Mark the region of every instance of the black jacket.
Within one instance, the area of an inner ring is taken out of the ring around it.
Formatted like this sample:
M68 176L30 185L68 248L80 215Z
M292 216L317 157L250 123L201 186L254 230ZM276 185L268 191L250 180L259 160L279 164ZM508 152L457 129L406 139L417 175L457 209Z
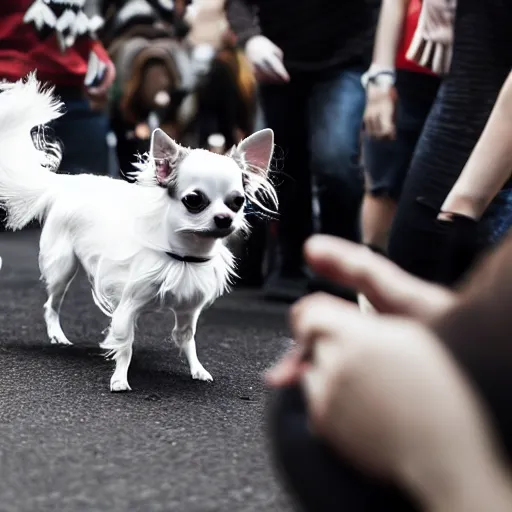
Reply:
M361 63L364 67L370 63L374 36L381 0L226 0L225 8L228 21L240 45L244 45L251 36L261 34L267 37L284 51L284 64L289 71L307 72L321 71L331 68Z

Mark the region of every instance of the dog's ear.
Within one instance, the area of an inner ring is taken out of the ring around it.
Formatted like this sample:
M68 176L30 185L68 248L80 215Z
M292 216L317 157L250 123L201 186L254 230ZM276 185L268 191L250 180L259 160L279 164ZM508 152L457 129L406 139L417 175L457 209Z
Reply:
M156 176L158 183L165 186L169 183L180 161L186 154L185 149L177 143L162 130L158 128L152 133L150 148L150 158L154 161Z
M263 129L251 135L238 144L236 148L232 149L229 155L236 161L242 171L243 186L248 200L254 205L258 206L262 211L269 212L274 212L278 205L278 201L277 194L269 178L270 163L273 155L274 147L274 132L270 129ZM270 206L263 204L268 201Z
M243 154L244 160L248 170L257 174L264 178L267 176L274 149L274 134L272 130L267 128L254 133L239 143L237 148L237 152Z

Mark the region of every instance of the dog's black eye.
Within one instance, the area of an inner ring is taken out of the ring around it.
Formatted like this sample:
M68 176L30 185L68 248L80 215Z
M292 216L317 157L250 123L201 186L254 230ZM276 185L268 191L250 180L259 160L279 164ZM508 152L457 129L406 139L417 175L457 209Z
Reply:
M195 191L190 193L183 197L182 202L189 212L194 213L199 213L208 207L210 203L207 197L201 191Z
M226 204L232 211L237 212L242 208L245 202L245 197L242 195L238 195L238 194L231 197L227 202L226 200Z

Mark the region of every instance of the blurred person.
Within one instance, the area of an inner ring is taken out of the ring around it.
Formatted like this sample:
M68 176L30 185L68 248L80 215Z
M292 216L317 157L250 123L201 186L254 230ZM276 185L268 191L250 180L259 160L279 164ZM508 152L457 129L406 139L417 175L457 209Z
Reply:
M187 2L188 4L186 19L190 21L191 31L189 37L193 45L202 45L206 44L217 49L223 47L223 39L228 28L224 10L224 0L194 0Z
M211 147L208 141L222 140L222 145L217 150L227 150L255 131L265 126L259 122L260 107L258 97L257 85L252 68L242 48L237 45L236 38L227 23L225 15L224 0L197 0L191 4L189 12L196 11L188 17L193 20L190 39L194 45L198 44L205 49L205 42L216 49L208 71L198 85L197 92L197 105L199 125L198 142L199 147ZM264 265L267 236L267 219L263 219L255 212L249 209L247 218L250 228L250 236L245 236L235 242L235 252L238 261L236 287L260 288L263 282L262 269Z
M498 242L509 230L512 223L512 195L509 188L504 187L510 180L512 176L512 74L509 73L486 125L469 159L441 207L438 220L451 222L460 217L479 222L483 217L489 236L489 242L493 244Z
M63 0L4 0L0 5L0 79L13 81L26 77L30 72L37 71L38 79L53 86L65 105L66 113L54 126L55 134L62 142L64 150L61 168L66 172L75 173L82 172L106 174L108 165L108 151L106 139L108 128L108 119L103 109L106 104L108 91L115 77L114 67L96 34L103 22L100 12L100 0L67 1ZM92 86L86 87L85 80L92 51L105 66L101 79Z
M449 72L445 75L417 146L406 178L390 234L388 249L389 257L407 271L428 280L452 286L473 263L476 256L496 241L490 219L499 217L499 211L509 208L512 180L508 179L479 222L466 216L454 216L450 221L438 219L438 215L449 193L459 177L484 129L500 91L512 67L512 36L509 28L512 21L512 6L502 0L490 0L482 3L477 0L459 0L455 8L453 0L447 3L442 0L424 0L420 23L410 51L414 60L433 66L435 59L427 50L438 47L442 49L433 55L442 55L445 48L444 66L449 66ZM489 172L486 165L477 171L483 175ZM453 40L450 28L453 16Z
M512 454L512 417L509 398L512 352L508 337L512 326L509 304L512 293L512 234L453 291L428 283L408 274L386 259L350 242L329 237L314 237L306 246L307 259L316 272L340 284L357 288L369 297L383 316L362 316L355 306L325 294L311 295L297 304L291 312L290 321L298 347L288 354L266 377L272 386L281 388L271 414L271 432L276 460L288 485L306 510L424 511L512 510L512 484L509 467Z
M306 282L301 246L312 231L312 176L318 189L321 231L353 240L359 240L359 214L363 188L363 177L359 162L360 134L365 96L360 80L369 63L380 0L321 1L265 0L227 0L225 4L228 21L253 67L258 81L261 101L267 125L275 131L277 151L276 161L284 160L284 168L279 177L280 211L277 240L277 265L265 283L265 296L272 299L293 300L305 292Z
M438 222L448 230L454 223L456 228L444 242L442 266L448 274L458 275L463 268L467 268L474 264L489 245L497 244L509 230L512 224L512 193L509 185L512 175L512 145L510 135L512 131L512 74L509 73L501 90L484 129L462 171L440 208L437 218ZM483 241L481 232L486 233Z
M363 77L367 100L364 117L363 158L367 185L362 208L362 242L375 250L386 253L389 232L405 178L418 140L437 93L440 79L436 73L408 59L406 54L418 25L421 8L421 0L384 0L382 4L371 66Z
M117 0L103 4L105 23L101 33L102 39L116 68L116 78L109 103L112 128L117 140L117 155L124 175L136 171L134 154L144 154L149 150L150 136L154 128L161 127L173 138L188 145L184 140L191 130L190 126L195 114L195 100L193 96L197 81L193 66L192 49L184 43L191 27L184 17L185 5L149 0Z
M0 5L0 80L15 81L26 77L30 72L37 71L38 79L55 87L66 108L66 114L52 125L55 135L61 142L64 148L61 168L64 172L75 173L84 172L102 174L108 173L109 159L107 140L109 122L104 110L109 89L114 79L115 71L105 50L96 35L103 22L100 13L100 0L65 1L61 0L3 0ZM102 79L88 88L85 83L91 51L95 53L105 67ZM4 230L4 212L0 210L0 229Z

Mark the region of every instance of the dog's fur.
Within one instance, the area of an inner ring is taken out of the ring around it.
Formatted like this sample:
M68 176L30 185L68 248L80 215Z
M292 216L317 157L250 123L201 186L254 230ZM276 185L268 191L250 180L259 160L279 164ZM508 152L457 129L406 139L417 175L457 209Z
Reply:
M80 263L91 280L94 300L103 312L111 317L111 324L102 346L116 362L110 385L112 391L129 391L128 374L137 317L144 307L161 300L175 313L173 339L186 355L193 379L209 381L213 379L198 360L195 341L196 324L201 311L225 291L234 275L234 260L225 243L229 235L245 228L244 210L247 203L265 208L261 197L272 209L277 206L276 194L268 179L268 169L273 150L273 134L271 130L262 130L244 140L227 155L217 155L204 150L192 150L181 147L160 130L153 132L150 154L141 160L135 184L100 176L55 174L60 160L60 147L47 141L40 127L34 136L33 128L44 126L61 115L61 105L50 90L44 90L32 74L26 80L0 86L0 205L8 211L8 228L20 229L36 218L44 223L40 243L39 265L48 293L44 316L51 343L70 344L60 325L59 310L66 291ZM210 202L200 213L191 213L181 200L196 189L202 192ZM204 262L183 262L168 254L208 259ZM236 195L245 198L245 204L237 212L230 200ZM218 227L218 216L232 219L231 227Z

